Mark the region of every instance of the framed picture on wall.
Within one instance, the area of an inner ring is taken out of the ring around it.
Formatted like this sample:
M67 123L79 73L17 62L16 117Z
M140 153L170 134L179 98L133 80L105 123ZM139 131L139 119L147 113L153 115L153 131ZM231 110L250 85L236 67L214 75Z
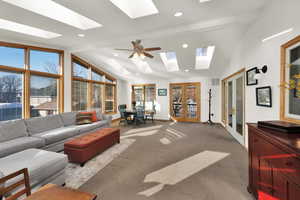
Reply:
M253 68L252 68L248 70L247 69L246 76L247 82L247 86L256 85L258 84L258 80L256 79L255 78L256 73L258 69L259 68L255 67Z
M167 96L167 89L158 89L158 96Z
M269 86L265 87L262 87L256 88L256 102L257 106L270 107L272 107L272 96L271 87Z

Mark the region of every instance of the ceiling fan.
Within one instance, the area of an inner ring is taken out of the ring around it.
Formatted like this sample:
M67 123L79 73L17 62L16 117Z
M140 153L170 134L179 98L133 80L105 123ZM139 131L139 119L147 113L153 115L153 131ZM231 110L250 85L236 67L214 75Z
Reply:
M116 49L114 50L125 51L129 51L133 53L128 57L131 58L136 57L138 56L142 58L148 57L150 58L154 58L154 56L147 52L161 50L161 48L160 47L144 48L142 44L141 45L141 40L136 40L131 42L133 46L133 49Z

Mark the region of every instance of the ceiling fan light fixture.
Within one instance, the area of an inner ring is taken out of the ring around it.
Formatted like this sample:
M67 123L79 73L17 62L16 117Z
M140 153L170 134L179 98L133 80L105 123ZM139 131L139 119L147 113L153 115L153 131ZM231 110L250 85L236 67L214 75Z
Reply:
M146 56L143 54L141 54L140 57L141 59L145 59Z
M187 45L186 43L181 46L184 48L188 48L188 43Z

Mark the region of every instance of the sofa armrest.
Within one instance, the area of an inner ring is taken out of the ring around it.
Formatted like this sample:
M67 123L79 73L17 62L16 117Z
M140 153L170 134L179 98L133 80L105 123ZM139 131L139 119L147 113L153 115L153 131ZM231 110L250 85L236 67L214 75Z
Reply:
M110 115L103 115L103 120L107 120L108 121L108 125L111 126L112 118L112 116Z

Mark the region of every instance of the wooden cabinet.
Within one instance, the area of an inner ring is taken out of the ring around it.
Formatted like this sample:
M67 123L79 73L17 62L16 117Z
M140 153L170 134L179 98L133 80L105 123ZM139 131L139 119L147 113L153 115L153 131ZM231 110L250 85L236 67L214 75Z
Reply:
M248 191L253 194L256 199L263 200L300 200L300 134L287 134L267 129L258 128L256 124L248 124L249 146L249 182Z

